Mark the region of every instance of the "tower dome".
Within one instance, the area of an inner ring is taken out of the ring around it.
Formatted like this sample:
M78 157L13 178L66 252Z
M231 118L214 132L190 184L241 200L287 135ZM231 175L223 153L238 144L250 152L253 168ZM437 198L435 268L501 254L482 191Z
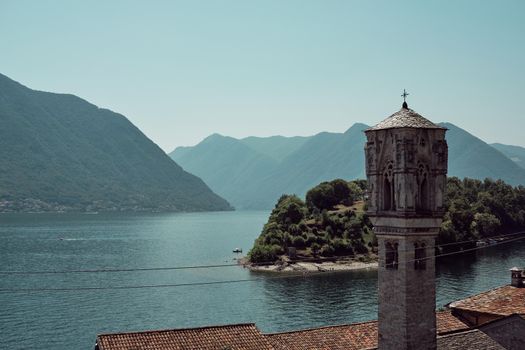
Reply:
M405 102L402 108L398 111L382 121L376 125L367 129L367 130L376 130L398 128L413 128L436 129L447 129L442 127L435 124L429 120L425 118L413 110L408 108Z

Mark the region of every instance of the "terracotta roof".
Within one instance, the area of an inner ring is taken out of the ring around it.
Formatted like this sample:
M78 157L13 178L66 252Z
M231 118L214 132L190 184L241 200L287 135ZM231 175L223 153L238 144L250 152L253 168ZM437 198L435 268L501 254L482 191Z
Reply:
M132 333L104 334L97 337L97 344L100 350L187 350L191 349L208 350L274 350L269 342L259 331L254 324L240 324L236 325L216 326L209 327L140 332Z
M281 333L269 334L267 336L270 342L276 350L303 350L307 349L332 350L346 349L351 350L373 348L377 347L378 329L377 321L368 321L370 322L357 323L346 325L332 326L295 331ZM453 316L450 311L436 312L437 334L445 334L469 329L468 325Z
M437 337L437 349L440 350L498 350L505 349L494 340L484 333L476 329Z
M497 288L448 304L453 309L458 309L504 316L515 314L525 314L525 288L519 288L509 285Z
M450 310L444 311L436 312L436 320L437 334L441 335L464 330L470 329L467 323L464 322L458 318L453 315Z
M379 123L371 128L367 129L367 131L371 130L375 130L395 128L415 128L438 129L447 129L442 127L435 124L429 120L420 115L411 109L407 108L401 108L400 110Z
M335 350L344 349L353 350L377 347L377 321L371 321L369 322L357 323L348 325L332 326L274 334L268 334L267 337L276 350Z

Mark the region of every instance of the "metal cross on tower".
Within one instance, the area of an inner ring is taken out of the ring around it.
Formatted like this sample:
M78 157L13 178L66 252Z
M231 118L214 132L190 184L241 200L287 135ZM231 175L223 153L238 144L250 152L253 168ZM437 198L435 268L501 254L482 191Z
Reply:
M404 93L400 96L404 98L404 102L406 102L406 98L409 94L409 92L408 94L404 88L403 92Z

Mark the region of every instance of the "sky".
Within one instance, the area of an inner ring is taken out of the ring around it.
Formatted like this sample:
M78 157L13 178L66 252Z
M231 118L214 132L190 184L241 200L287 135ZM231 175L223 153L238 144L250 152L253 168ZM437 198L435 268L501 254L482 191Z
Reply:
M449 121L486 141L525 146L523 131L525 127L525 1L442 0L438 1L235 0L142 1L0 0L0 72L33 89L74 94L96 105L123 114L168 153L178 146L194 145L213 132L235 137L282 135L312 135L322 131L343 132L356 122L373 125L398 110L402 104L401 92L407 88L409 107L435 122Z

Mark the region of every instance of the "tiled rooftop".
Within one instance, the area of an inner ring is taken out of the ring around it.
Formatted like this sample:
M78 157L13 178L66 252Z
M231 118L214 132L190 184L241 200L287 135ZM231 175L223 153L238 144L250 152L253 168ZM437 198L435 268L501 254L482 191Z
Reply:
M281 333L271 334L267 335L270 342L276 350L311 350L315 349L324 350L338 350L342 349L353 350L377 347L377 321L370 321L372 322L357 323L349 325L333 326Z
M244 324L196 328L109 334L102 334L97 337L97 343L100 350L185 350L191 349L208 350L273 350L286 350L329 349L333 350L346 349L365 349L377 347L377 321L364 322L345 325L333 326L265 335L261 334L254 324ZM470 329L467 325L455 317L451 315L450 311L436 312L438 334L446 334Z
M185 350L191 349L208 350L272 350L273 348L265 337L259 331L254 324L240 324L236 325L216 326L198 328L155 331L129 333L109 334L99 335L97 339L97 343L100 350Z
M282 333L269 334L267 337L276 350L298 350L329 349L334 350L345 349L352 350L373 348L377 347L378 327L377 321L371 321L369 322L357 323L346 325L333 326L309 329ZM437 334L447 334L451 332L456 332L470 329L467 325L455 317L448 311L436 312Z
M476 329L437 337L437 349L440 350L504 350L505 348L500 345L486 334Z
M411 109L407 108L402 108L400 110L371 128L366 130L375 130L395 128L415 128L438 129L446 129L433 123L429 120L420 115Z
M444 311L436 312L436 320L437 334L441 335L453 332L456 332L469 329L470 328L467 324L456 317L452 315L451 311L447 310L448 311Z
M519 288L509 285L497 288L451 303L449 307L454 308L482 313L486 313L504 316L507 316L513 314L525 314L525 288Z

